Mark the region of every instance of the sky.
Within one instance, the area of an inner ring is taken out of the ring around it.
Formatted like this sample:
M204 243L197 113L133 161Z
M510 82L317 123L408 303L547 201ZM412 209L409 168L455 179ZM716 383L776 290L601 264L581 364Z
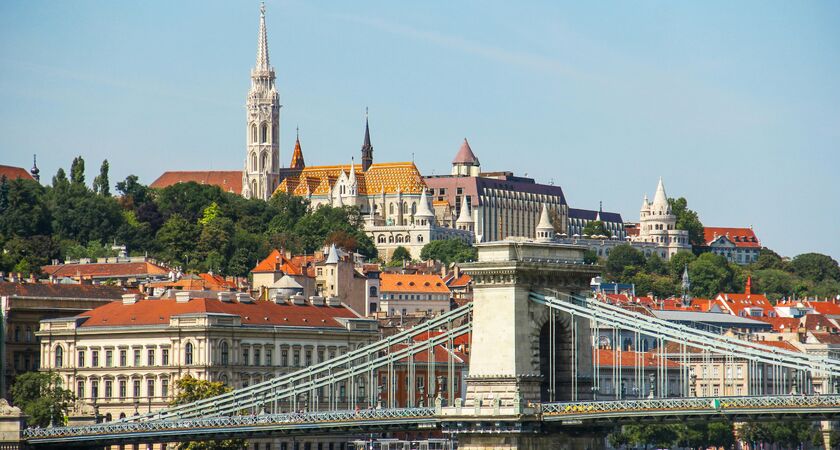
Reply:
M787 257L813 251L840 256L840 1L565 2L441 1L417 2L367 1L342 2L271 0L266 2L269 51L281 97L281 160L289 164L297 126L308 165L348 163L360 155L366 106L369 110L375 162L414 160L424 174L449 174L451 160L466 136L486 171L505 170L562 186L571 207L620 212L626 221L637 221L643 195L652 196L660 175L670 197L685 197L706 226L753 227L762 243ZM111 184L132 173L148 184L166 170L240 170L245 158L245 100L257 45L259 2L242 0L112 2L107 0L49 1L5 0L0 3L0 163L30 168L35 153L45 183L78 154L86 159L88 181L94 178L103 159L109 159Z

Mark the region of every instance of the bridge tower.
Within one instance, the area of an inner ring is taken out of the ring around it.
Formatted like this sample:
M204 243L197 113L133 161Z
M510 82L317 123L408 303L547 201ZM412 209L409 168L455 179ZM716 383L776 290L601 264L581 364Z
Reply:
M542 427L533 417L538 402L591 399L592 375L592 345L590 341L589 322L583 319L554 313L549 309L528 299L531 291L558 293L583 294L588 291L591 278L600 273L601 267L583 263L584 247L560 244L549 238L532 240L510 239L477 244L479 261L463 265L463 270L471 276L474 284L473 327L469 372L464 402L458 414L449 409L446 413L465 416L464 427L458 431L460 447L470 449L502 448L563 448L552 444L559 436L548 436ZM514 418L514 428L496 430L490 434L473 429L482 416ZM593 440L577 441L573 448L593 448ZM470 422L468 415L479 418Z

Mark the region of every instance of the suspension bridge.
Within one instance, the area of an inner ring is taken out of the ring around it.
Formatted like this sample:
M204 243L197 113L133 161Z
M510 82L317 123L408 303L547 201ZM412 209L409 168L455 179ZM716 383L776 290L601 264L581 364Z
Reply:
M733 332L719 333L659 319L639 309L622 307L587 297L588 282L601 268L583 263L581 248L549 242L502 241L480 244L478 261L463 267L474 279L474 301L418 326L305 369L212 398L111 422L81 426L26 429L23 437L31 446L91 446L307 435L365 435L370 433L439 431L458 438L459 448L482 449L504 444L510 447L555 448L559 434L570 447L603 447L603 438L586 432L625 423L715 420L748 421L775 420L787 417L819 421L840 419L840 397L835 386L840 382L840 359L785 348ZM455 354L450 350L443 377L433 358L435 348L453 349L464 336L470 337L469 375L459 379ZM715 379L729 391L709 391ZM398 386L405 380L406 395L398 395Z

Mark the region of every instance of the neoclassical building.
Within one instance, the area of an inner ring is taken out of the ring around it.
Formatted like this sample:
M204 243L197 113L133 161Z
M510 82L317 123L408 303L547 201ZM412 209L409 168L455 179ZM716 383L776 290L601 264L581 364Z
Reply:
M243 387L315 364L378 340L377 322L359 316L339 303L319 297L276 297L270 301L255 301L247 294L228 292L180 291L172 298L155 298L141 299L135 294L123 295L122 301L115 301L76 316L41 321L39 332L41 370L56 371L76 397L94 409L107 420L155 410L167 406L173 395L176 381L188 375L201 380L221 381L235 388ZM339 386L339 401L350 393ZM365 390L363 380L357 389Z
M644 196L643 202L640 212L639 235L630 237L632 242L641 242L656 243L659 256L667 260L680 251L692 251L687 230L676 230L677 216L673 214L667 197L662 179L660 178L656 190L653 201L649 201L647 195Z
M451 174L442 176L428 176L423 179L429 188L437 221L442 225L458 227L456 222L467 214L471 222L477 242L484 242L502 240L509 236L534 237L535 227L539 219L543 205L547 206L558 233L567 233L569 209L561 187L536 183L534 179L516 176L511 172L481 172L480 162L465 138L452 162Z

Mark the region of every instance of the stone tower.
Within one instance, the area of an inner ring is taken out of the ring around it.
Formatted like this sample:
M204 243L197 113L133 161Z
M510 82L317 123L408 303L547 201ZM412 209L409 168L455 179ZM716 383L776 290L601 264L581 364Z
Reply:
M280 108L279 95L275 86L275 72L269 61L265 15L265 4L260 7L260 16L257 54L255 67L251 70L251 86L248 93L246 106L247 134L247 149L242 182L242 195L247 198L256 198L268 200L279 183L279 142Z
M373 163L373 148L371 143L368 118L366 109L366 117L365 130L363 144L361 149L361 153L362 171L367 171Z

